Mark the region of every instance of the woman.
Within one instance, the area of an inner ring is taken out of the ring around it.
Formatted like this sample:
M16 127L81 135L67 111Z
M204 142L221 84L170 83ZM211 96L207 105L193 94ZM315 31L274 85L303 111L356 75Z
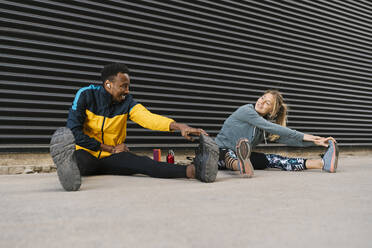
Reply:
M249 177L253 176L254 169L277 168L289 171L295 171L309 169L322 169L329 172L336 172L338 157L338 150L336 142L332 137L325 138L302 133L286 127L287 115L287 107L280 92L275 90L268 90L257 101L255 105L251 104L244 105L239 108L227 118L215 140L220 149L220 155L218 164L220 169L228 169L238 171L244 176ZM316 145L328 147L328 148L322 159L289 158L274 154L267 154L252 152L250 151L260 143L267 140L274 141L292 146L302 147Z

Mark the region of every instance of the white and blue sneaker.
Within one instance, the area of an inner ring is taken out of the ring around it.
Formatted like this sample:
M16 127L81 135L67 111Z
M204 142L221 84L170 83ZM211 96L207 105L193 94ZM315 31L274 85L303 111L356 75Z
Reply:
M323 159L323 170L331 173L335 173L337 169L338 159L339 152L338 148L337 143L332 140L330 140L328 141L329 145L327 150L323 156L322 161Z

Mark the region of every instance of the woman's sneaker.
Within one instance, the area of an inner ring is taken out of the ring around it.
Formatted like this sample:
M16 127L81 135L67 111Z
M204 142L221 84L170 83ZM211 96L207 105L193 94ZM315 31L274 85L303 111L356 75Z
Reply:
M238 141L238 142L236 146L236 152L238 159L238 167L240 171L240 174L245 177L252 177L254 174L254 170L250 160L251 148L248 139L243 138Z
M328 148L326 152L323 156L323 168L321 168L325 171L332 173L336 172L337 168L339 151L338 149L337 142L336 144L333 140L329 140L328 142L329 144Z
M213 139L208 136L200 135L199 146L196 150L196 155L194 160L195 172L195 177L201 181L207 183L215 181L217 174L218 170L218 166L219 150L218 146Z
M57 129L53 135L51 139L50 146L50 153L57 168L57 172L59 180L63 188L67 191L76 191L80 189L81 183L81 177L74 154L75 148L75 140L73 134L69 128L63 127Z

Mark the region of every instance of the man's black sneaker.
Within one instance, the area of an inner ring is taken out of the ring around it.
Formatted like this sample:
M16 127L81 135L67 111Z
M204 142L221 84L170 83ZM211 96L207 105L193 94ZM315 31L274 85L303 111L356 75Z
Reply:
M195 169L195 177L203 182L214 182L216 178L218 170L218 166L219 150L218 146L213 139L208 136L200 135L199 146L196 150L196 156L194 161Z
M80 189L81 183L81 177L80 172L78 168L76 159L74 155L75 147L75 140L73 134L70 129L63 127L57 129L53 135L51 139L50 146L50 153L57 168L57 172L59 180L63 188L67 191L76 191Z

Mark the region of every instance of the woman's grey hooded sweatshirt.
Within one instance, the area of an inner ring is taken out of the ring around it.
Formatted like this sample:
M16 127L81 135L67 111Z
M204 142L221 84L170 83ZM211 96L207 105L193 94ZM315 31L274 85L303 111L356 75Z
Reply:
M277 142L286 144L290 146L297 146L302 147L315 145L311 142L303 142L304 133L299 132L286 127L284 127L266 120L256 112L253 104L247 104L240 107L226 119L220 131L215 140L220 148L229 148L234 150L238 140L241 138L247 138L250 142L253 148L264 140L264 131L265 131L271 134L276 134L280 136Z

